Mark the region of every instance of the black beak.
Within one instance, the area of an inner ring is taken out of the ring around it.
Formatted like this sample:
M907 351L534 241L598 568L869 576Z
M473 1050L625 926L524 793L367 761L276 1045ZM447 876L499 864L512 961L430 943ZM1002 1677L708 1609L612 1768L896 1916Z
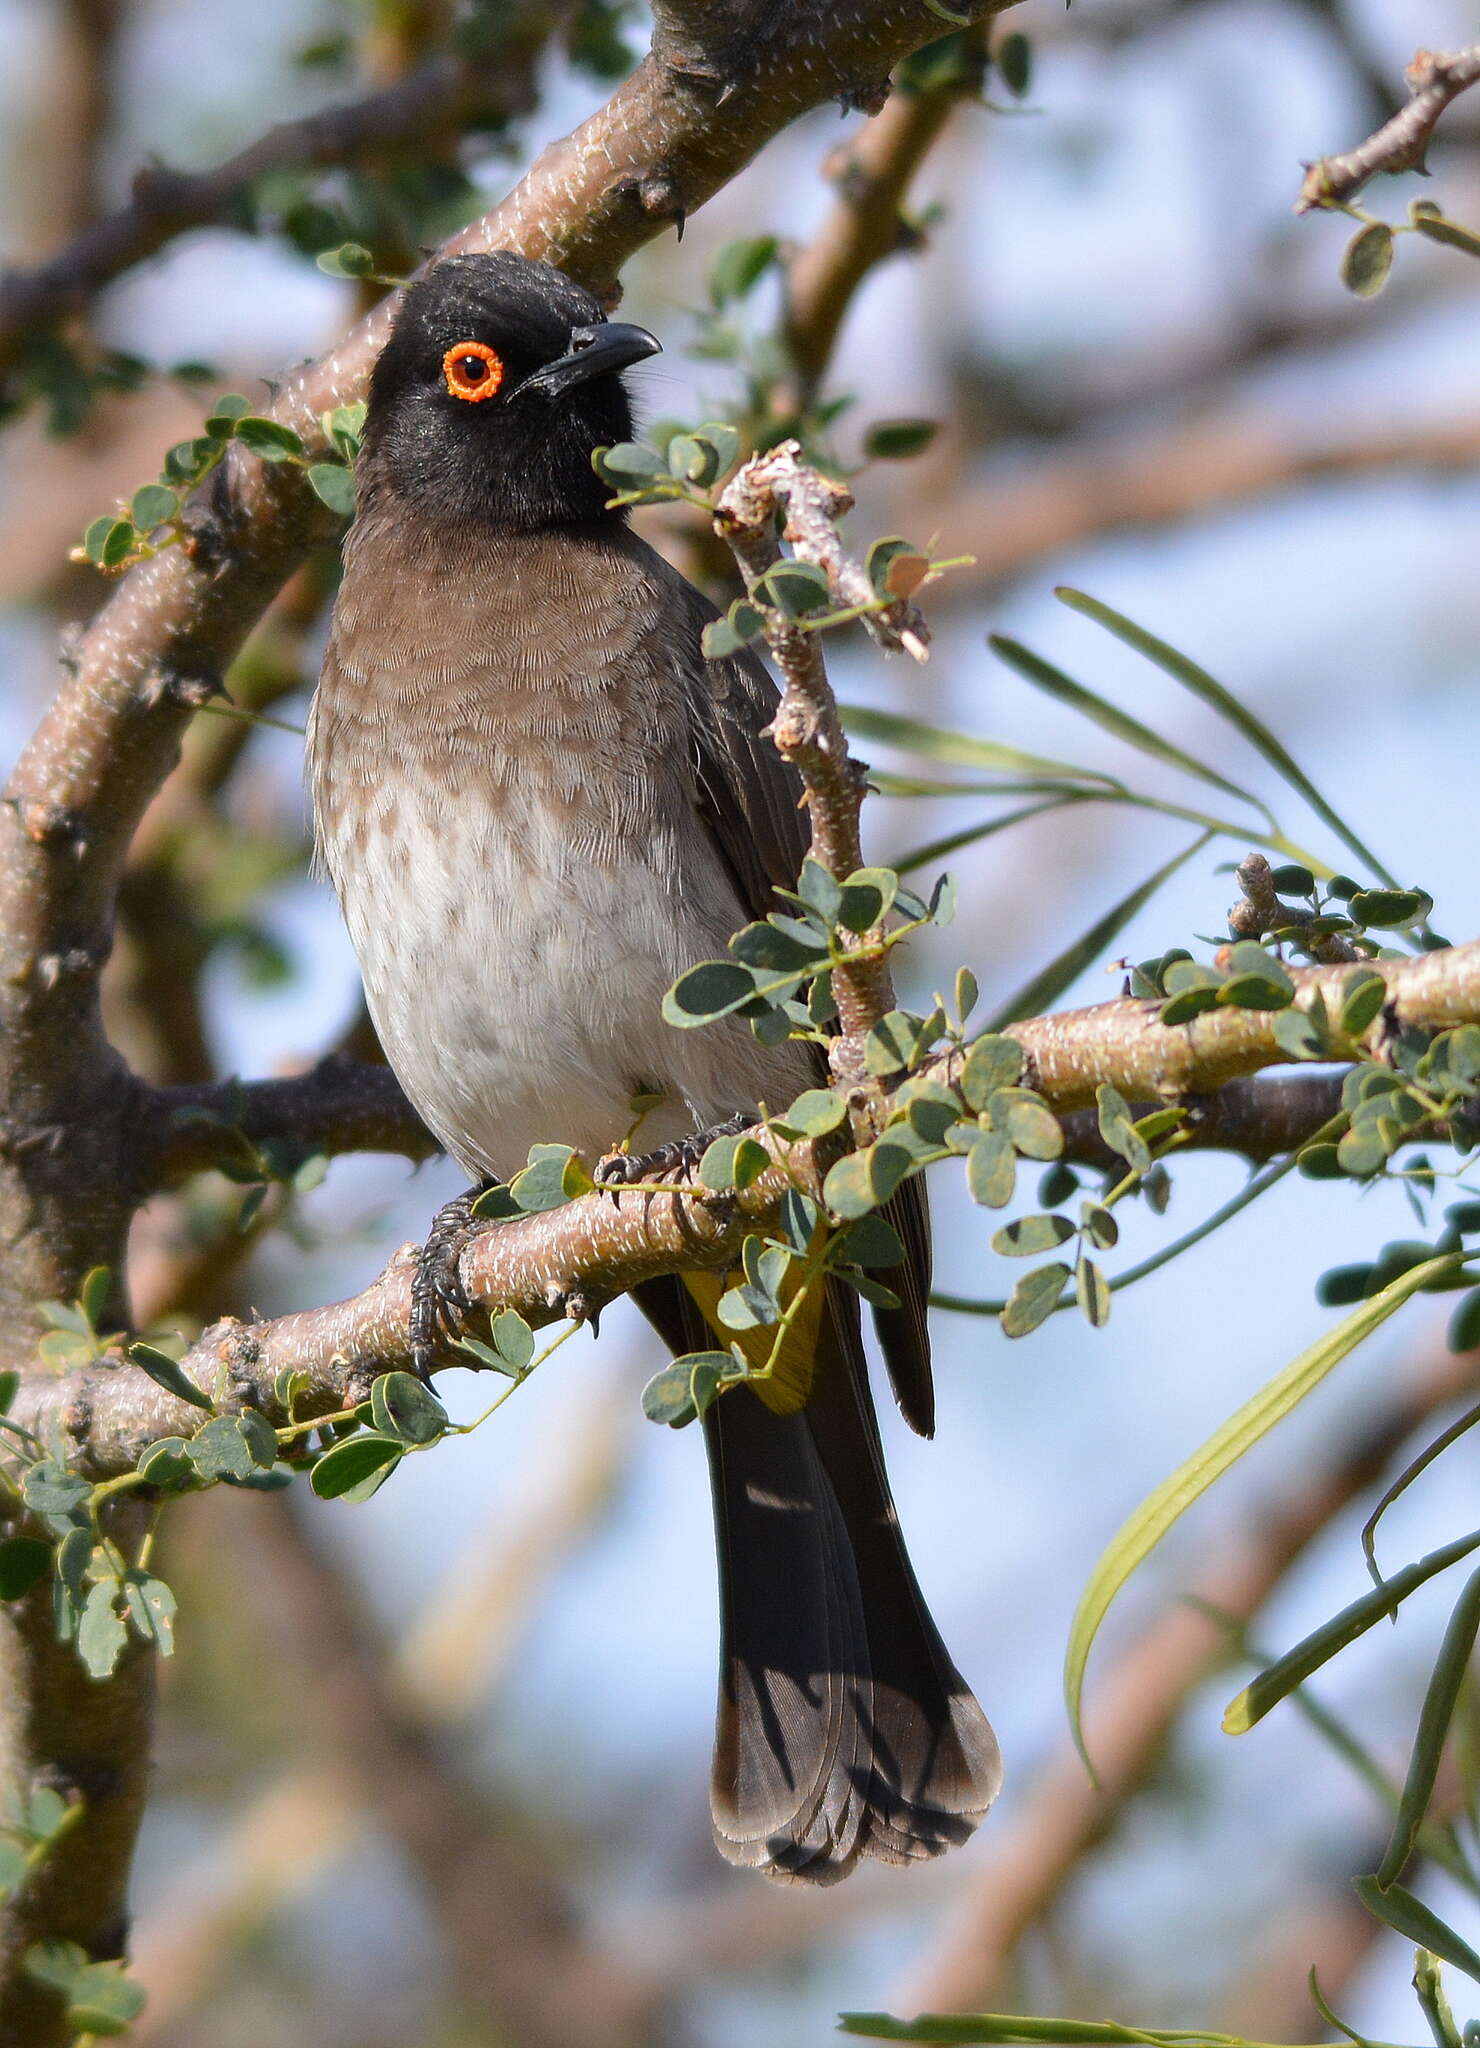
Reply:
M567 354L525 377L509 394L510 398L537 392L550 397L601 375L620 371L662 350L660 343L651 333L635 325L606 322L572 329Z

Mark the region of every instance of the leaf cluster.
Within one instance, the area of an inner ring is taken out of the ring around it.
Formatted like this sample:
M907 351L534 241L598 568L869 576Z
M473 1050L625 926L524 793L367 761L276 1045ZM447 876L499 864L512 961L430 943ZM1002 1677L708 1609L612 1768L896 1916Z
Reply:
M305 470L313 493L332 511L347 519L354 511L353 465L363 428L365 408L362 403L337 407L321 415L320 426L334 459L315 457L294 430L267 416L254 414L246 397L232 393L217 400L199 435L178 443L167 452L158 479L140 487L120 510L92 520L73 556L113 576L187 538L187 495L218 466L234 442L268 463L291 463Z

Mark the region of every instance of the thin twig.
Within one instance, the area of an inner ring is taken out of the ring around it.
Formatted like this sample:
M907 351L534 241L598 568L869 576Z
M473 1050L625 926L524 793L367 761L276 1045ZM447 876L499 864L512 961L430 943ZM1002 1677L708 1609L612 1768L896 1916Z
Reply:
M928 631L919 612L904 599L876 611L878 595L863 565L845 550L836 525L854 503L846 487L805 464L798 443L790 440L745 462L719 497L714 528L733 550L750 594L780 558L775 526L784 513L784 535L798 559L822 569L838 608L870 607L866 620L877 641L926 659ZM770 608L765 636L783 680L783 696L770 730L779 753L798 770L806 791L814 860L840 881L863 865L859 815L867 786L866 771L851 755L825 667L819 635ZM833 1065L843 1079L862 1072L861 1045L870 1028L893 1006L887 955L880 947L875 958L838 967L832 979L841 1030Z
M1310 163L1293 210L1298 213L1345 206L1374 175L1426 170L1427 150L1439 118L1452 101L1480 80L1480 46L1480 42L1448 54L1419 49L1404 73L1412 98L1370 137L1350 151Z

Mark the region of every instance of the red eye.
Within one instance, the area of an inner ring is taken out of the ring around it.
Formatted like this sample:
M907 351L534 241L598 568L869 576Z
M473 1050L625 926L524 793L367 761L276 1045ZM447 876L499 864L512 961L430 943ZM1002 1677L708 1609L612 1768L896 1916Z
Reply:
M444 375L449 394L470 402L478 402L494 396L503 381L504 367L501 358L490 346L475 340L457 343L446 352L443 361Z

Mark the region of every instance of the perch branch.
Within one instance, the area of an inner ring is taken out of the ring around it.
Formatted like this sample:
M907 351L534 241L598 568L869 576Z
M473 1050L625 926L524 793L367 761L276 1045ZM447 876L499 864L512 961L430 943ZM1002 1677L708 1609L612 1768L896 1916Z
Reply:
M774 1163L745 1189L722 1195L660 1192L642 1185L585 1196L555 1210L502 1222L478 1237L464 1254L460 1276L474 1303L516 1308L535 1326L550 1322L573 1300L597 1306L663 1272L727 1266L747 1230L769 1224L790 1185L818 1192L823 1166L810 1143L791 1146L761 1131ZM1130 1100L1186 1099L1285 1058L1272 1036L1269 1013L1229 1010L1169 1028L1159 1024L1153 1003L1125 1000L1011 1026L1028 1055L1028 1079L1060 1110L1086 1105L1107 1078ZM377 1373L405 1364L414 1247L402 1247L373 1286L351 1300L251 1325L229 1320L209 1329L184 1359L185 1374L223 1406L257 1406L279 1427L287 1420L273 1391L277 1374L289 1366L308 1376L299 1414L325 1413L361 1398ZM113 1361L61 1376L30 1374L16 1400L15 1418L44 1437L56 1426L75 1446L76 1468L97 1479L132 1469L150 1441L193 1429L199 1416L135 1368ZM1371 1031L1405 1022L1436 1029L1480 1019L1480 941L1418 958L1377 963L1389 984L1389 1001ZM1344 968L1294 969L1300 1002L1322 987L1334 1010ZM948 1082L960 1068L959 1051L933 1062L933 1073Z

